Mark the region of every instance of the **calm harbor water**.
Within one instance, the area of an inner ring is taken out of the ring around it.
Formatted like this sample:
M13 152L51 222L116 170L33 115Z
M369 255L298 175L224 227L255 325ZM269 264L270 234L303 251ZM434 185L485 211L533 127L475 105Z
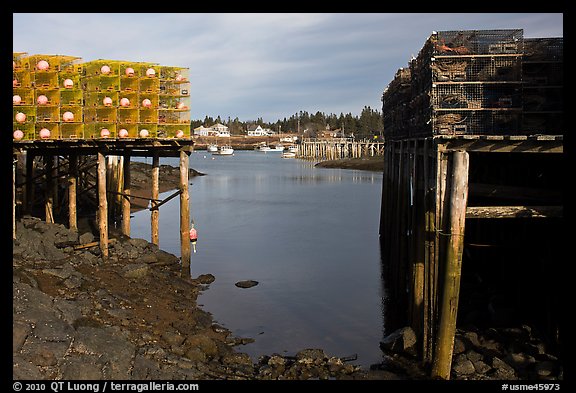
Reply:
M198 303L236 336L254 338L256 342L237 348L256 359L261 355L275 353L291 355L304 348L323 348L329 356L359 355L356 363L366 367L381 360L380 343L383 325L381 264L378 234L382 175L378 172L321 168L314 168L314 163L296 159L282 159L279 153L265 153L253 151L238 151L232 156L213 156L204 151L194 151L190 157L190 167L207 175L191 179L190 194L192 219L198 232L197 252L192 254L191 268L193 277L206 273L214 274L217 280L199 296ZM179 256L179 198L175 198L160 208L160 248ZM150 215L148 210L135 213L132 222L132 237L150 239ZM234 284L239 280L257 280L259 285L248 289L237 288ZM162 158L160 163L178 166L177 158ZM161 194L162 200L173 192ZM150 158L141 160L151 163Z

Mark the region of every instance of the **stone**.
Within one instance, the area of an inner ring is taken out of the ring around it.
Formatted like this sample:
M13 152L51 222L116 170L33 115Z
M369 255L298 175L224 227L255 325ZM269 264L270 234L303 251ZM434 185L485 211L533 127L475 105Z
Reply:
M132 238L128 240L128 242L129 244L136 248L143 249L149 245L149 242L144 239L136 238Z
M194 362L199 362L203 363L206 362L206 356L203 351L196 347L192 347L187 351L186 352L184 356Z
M27 337L32 331L30 324L22 321L13 321L13 353L19 352L23 345Z
M71 340L74 334L74 329L70 325L59 318L55 318L53 319L38 321L33 331L34 336L38 337L40 339L45 341L60 342L67 341Z
M103 371L105 364L99 356L74 354L66 358L61 367L62 375L62 380L100 380L104 379L104 375Z
M149 266L146 264L130 264L125 267L123 273L123 277L128 278L136 279L140 279L144 277L148 274Z
M40 370L37 366L27 360L26 360L19 355L15 355L12 360L13 380L40 380L45 379Z
M417 341L416 336L414 332L411 327L405 327L397 330L387 336L380 344L380 349L390 351L396 353L402 353L414 356L417 354L416 349L416 345Z
M259 284L259 282L258 281L250 280L243 280L245 281L240 281L235 283L235 286L241 288L250 288L255 286Z
M216 344L211 338L201 334L197 334L186 337L186 344L193 348L197 348L201 350L204 354L210 357L215 357L218 353L218 349Z
M210 284L215 281L215 279L214 275L210 274L201 274L203 275L199 275L197 279L200 284Z
M144 264L150 264L158 262L158 260L155 254L145 254L138 258L138 262Z
M490 366L483 361L479 360L481 361L473 362L474 366L476 372L480 374L484 374L490 370L491 368Z
M476 332L474 332L468 331L463 334L463 337L473 346L477 348L481 346L481 344L478 338L478 336Z
M183 343L186 338L178 333L170 331L165 331L161 336L164 341L165 341L172 346L179 346Z
M482 360L483 360L483 355L473 350L470 350L466 352L466 355L467 359L468 359L474 363L479 361Z
M492 358L492 367L499 370L503 371L507 373L515 374L515 371L509 364L497 357Z
M101 356L102 360L107 361L109 365L110 375L110 379L125 379L129 375L132 359L135 353L135 346L119 334L116 329L106 327L102 328L88 327L83 326L78 328L74 343L74 347L78 352L83 353L96 354Z
M534 370L536 374L540 377L545 377L549 376L554 372L555 368L555 366L553 362L549 361L543 361L541 362L537 362L534 367Z
M531 364L536 362L535 358L529 355L522 353L509 353L504 360L510 365L516 369L523 368Z
M88 232L87 232L85 233L84 233L78 237L78 240L81 245L87 244L93 242L94 242L94 236L92 233Z
M159 250L154 253L158 261L157 263L161 265L168 265L178 263L178 258L174 255L162 250Z
M68 323L68 324L73 325L76 320L82 317L81 306L81 302L79 301L60 299L62 298L56 298L53 303L56 308L61 312L62 319Z
M460 337L456 336L454 340L453 353L455 355L462 353L466 350L466 347L464 342Z
M452 368L455 373L459 375L468 375L472 374L476 372L476 370L473 363L469 360L468 359L464 359L464 360L456 362L453 366Z

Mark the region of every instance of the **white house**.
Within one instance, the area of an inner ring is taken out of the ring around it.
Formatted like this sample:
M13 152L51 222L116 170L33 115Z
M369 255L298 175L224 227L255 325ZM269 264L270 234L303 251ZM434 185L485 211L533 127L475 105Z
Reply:
M256 126L249 126L247 130L247 135L250 136L269 136L274 134L274 132L270 129L264 129L260 125Z
M211 127L216 136L221 137L230 137L230 132L228 127L220 123L216 123L218 124L215 124Z
M202 124L201 126L194 128L193 135L198 136L209 136L212 129L210 128L204 127Z
M197 136L209 136L226 137L230 137L230 133L228 127L219 123L217 123L210 127L205 127L202 125L194 129L193 135Z

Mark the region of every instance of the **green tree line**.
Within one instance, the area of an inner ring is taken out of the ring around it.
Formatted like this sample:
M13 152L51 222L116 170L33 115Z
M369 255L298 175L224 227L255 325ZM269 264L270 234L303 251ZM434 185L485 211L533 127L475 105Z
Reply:
M338 131L338 135L344 135L348 136L353 135L358 139L371 138L375 135L381 137L383 132L382 113L369 107L365 106L359 116L355 116L350 113L328 114L318 111L313 114L306 111L300 111L287 118L280 119L273 123L265 122L260 118L253 120L240 121L238 117L223 119L219 116L215 118L207 116L202 120L191 120L192 129L202 125L207 127L219 122L229 127L231 135L244 135L248 127L253 127L259 125L263 128L269 128L276 132L287 133L298 133L306 137L316 137L323 131L327 130Z

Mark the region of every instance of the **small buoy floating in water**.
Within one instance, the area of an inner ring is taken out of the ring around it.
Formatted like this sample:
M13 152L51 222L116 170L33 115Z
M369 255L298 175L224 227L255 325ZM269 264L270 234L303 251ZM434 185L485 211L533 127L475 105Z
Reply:
M192 227L190 230L189 235L191 243L192 244L194 253L196 253L196 244L198 237L196 229L192 226Z

